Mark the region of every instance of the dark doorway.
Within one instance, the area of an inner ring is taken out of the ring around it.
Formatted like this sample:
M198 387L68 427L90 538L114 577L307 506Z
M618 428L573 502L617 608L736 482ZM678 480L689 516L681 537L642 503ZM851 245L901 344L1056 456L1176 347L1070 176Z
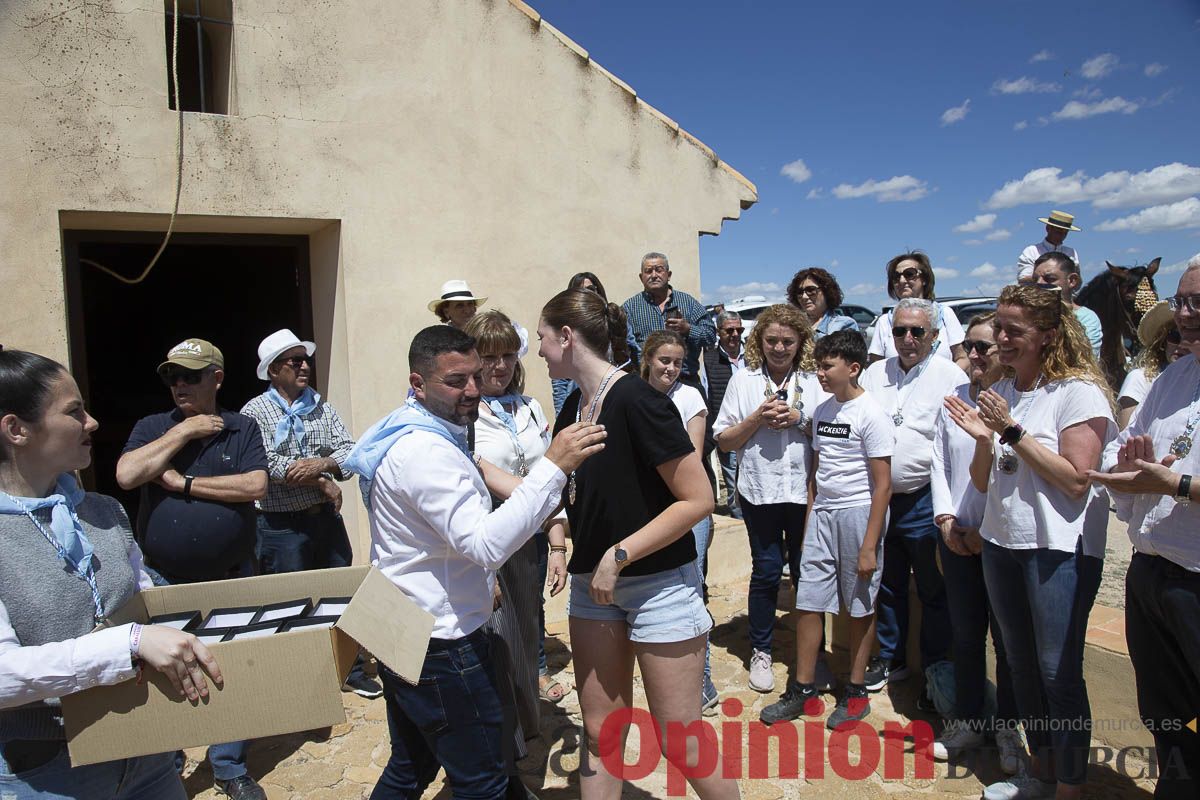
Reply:
M93 266L97 263L132 279L142 272L160 245L163 233L100 231L64 231L67 301L72 369L91 413L101 424L93 440L93 465L83 476L86 487L119 498L133 519L137 518L138 492L123 492L115 482L115 465L135 422L149 414L171 410L173 402L154 371L172 346L191 336L206 339L221 349L225 360L225 379L217 399L224 408L236 411L249 399L265 390L265 383L255 377L257 344L269 333L288 326L303 339L313 338L307 237L270 235L176 234L148 277L140 284L129 286Z

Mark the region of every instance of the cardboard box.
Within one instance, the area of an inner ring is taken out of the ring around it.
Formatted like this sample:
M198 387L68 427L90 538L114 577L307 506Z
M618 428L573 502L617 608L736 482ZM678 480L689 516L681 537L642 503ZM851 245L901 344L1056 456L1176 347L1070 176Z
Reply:
M141 592L109 619L112 626L191 610L206 615L214 608L263 605L307 597L315 602L326 596L353 596L350 604L332 629L309 629L210 645L224 676L224 687L218 690L210 681L210 697L195 705L178 695L165 675L147 667L142 683L131 680L116 685L97 687L61 698L71 763L76 766L218 743L251 739L324 727L346 721L340 689L362 645L397 675L415 683L420 675L434 620L373 567L342 568L154 588Z

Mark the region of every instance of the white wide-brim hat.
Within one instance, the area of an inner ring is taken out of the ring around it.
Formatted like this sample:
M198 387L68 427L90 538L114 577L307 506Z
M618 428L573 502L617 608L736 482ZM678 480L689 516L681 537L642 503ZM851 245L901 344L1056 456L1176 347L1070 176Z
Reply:
M1138 325L1137 332L1139 340L1144 347L1150 347L1166 327L1174 324L1174 316L1170 309L1167 300L1158 302L1147 312L1143 316Z
M441 288L440 297L429 302L427 306L431 312L436 313L437 306L443 302L466 301L473 301L477 304L484 302L489 298L474 296L465 280L452 279L445 282Z
M262 380L269 380L268 368L282 353L299 346L303 346L307 356L311 356L315 353L316 345L312 342L300 340L290 329L281 329L266 337L260 344L257 351L260 360L257 369L257 377Z

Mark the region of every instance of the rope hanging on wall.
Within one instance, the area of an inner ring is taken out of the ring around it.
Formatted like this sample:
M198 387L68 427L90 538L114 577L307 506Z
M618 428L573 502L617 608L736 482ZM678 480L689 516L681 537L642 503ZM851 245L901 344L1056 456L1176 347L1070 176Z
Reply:
M182 181L183 135L183 112L179 86L178 67L179 23L179 0L173 0L173 34L171 68L172 79L178 123L177 129L176 176L173 208L164 238L150 262L138 277L130 279L103 265L90 259L79 258L79 262L97 269L128 285L138 285L146 279L168 245L178 213L180 201Z

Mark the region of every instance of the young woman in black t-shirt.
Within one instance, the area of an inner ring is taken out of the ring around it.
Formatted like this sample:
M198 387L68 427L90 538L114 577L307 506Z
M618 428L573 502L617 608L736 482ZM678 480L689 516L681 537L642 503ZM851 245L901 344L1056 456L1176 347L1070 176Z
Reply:
M544 306L538 328L539 353L547 362L551 378L573 379L580 388L567 397L556 423L556 432L579 419L605 425L606 447L569 476L564 500L573 538L569 615L575 674L591 761L581 772L581 796L586 800L619 796L622 776L608 771L606 762L620 764L625 742L602 761L600 729L610 714L632 706L634 659L640 668L647 699L661 727L672 721L687 724L701 719L699 692L707 634L713 625L702 600L692 526L712 512L713 498L707 477L671 399L636 378L629 380L613 363L623 362L627 326L622 311L593 292L569 288ZM715 774L689 779L694 791L704 800L739 797L737 782ZM690 738L683 766L696 763L700 743ZM710 730L705 749L718 747Z

